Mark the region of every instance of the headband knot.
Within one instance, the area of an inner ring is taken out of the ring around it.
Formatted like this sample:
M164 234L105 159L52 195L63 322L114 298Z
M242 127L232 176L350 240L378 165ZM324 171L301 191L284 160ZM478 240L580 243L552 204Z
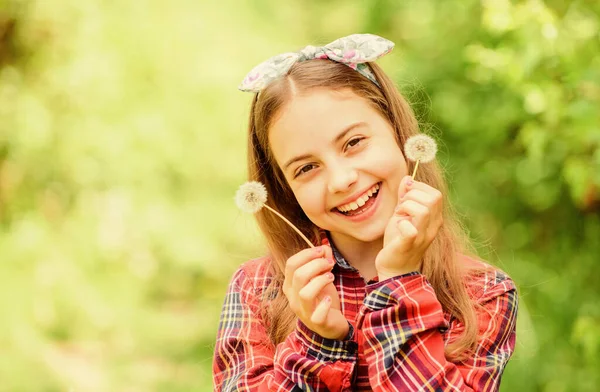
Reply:
M371 34L353 34L336 40L324 46L320 47L309 45L298 52L289 52L274 56L254 67L245 77L238 89L245 92L259 92L276 79L286 74L294 63L315 59L329 59L346 65L360 73L378 85L375 76L366 63L374 61L390 52L394 48L394 43L384 38Z

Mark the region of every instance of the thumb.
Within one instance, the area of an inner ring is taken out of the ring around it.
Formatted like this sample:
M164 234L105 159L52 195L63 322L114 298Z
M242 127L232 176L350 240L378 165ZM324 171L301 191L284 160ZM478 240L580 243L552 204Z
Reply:
M340 309L340 301L338 292L334 284L333 283L329 283L322 289L318 296L319 299L325 298L326 296L330 297L332 301L331 306L334 309Z
M332 305L331 303L332 308L336 309L340 309L339 297L335 284L331 283L326 286L321 291L318 298L323 298L328 295L332 298ZM333 260L335 263L335 260L331 246L323 246L324 251L325 250L323 258L329 260Z
M334 260L333 254L331 246L327 245L322 246L322 247L324 250L324 254L323 258L327 259L328 260Z
M413 179L409 174L402 179L398 189L398 204L400 203L400 199L408 192L409 188L409 187L412 183Z

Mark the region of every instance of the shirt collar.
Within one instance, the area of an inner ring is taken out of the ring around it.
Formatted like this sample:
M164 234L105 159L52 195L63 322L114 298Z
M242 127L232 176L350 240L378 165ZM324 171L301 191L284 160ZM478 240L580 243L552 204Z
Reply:
M327 245L331 247L333 255L337 265L344 269L351 270L355 271L356 269L349 264L337 249L334 244L330 237L330 233L324 230L320 230L321 241L321 245Z

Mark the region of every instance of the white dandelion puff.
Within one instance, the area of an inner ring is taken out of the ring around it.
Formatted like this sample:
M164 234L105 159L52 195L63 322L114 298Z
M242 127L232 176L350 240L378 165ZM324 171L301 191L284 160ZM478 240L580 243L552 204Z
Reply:
M409 137L407 140L404 147L406 157L410 160L416 163L412 176L414 180L419 163L421 162L425 163L430 162L434 159L437 152L437 145L434 139L424 134L420 134Z
M437 152L437 145L434 139L428 136L423 134L419 134L411 137L405 142L405 151L407 158L414 162L419 161L426 163L431 161L434 159Z
M248 213L256 213L264 206L267 200L267 191L265 187L262 183L255 181L252 181L242 184L236 193L235 201L239 209Z
M286 218L278 212L266 204L268 193L265 186L261 183L256 181L251 181L242 184L236 193L235 200L238 207L243 211L249 213L255 213L264 207L279 217L300 235L309 246L314 248L314 246L302 232Z

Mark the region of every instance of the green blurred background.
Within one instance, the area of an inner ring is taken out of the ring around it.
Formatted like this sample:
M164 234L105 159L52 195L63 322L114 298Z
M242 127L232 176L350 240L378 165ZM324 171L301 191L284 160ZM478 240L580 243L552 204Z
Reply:
M211 358L220 309L229 277L240 263L264 252L252 218L237 212L231 197L245 178L245 129L251 96L235 89L250 68L271 55L333 40L355 32L373 32L397 42L394 52L379 62L413 103L425 130L441 140L440 160L446 169L453 199L483 257L508 271L520 287L520 305L517 349L505 372L502 391L598 391L600 383L600 9L599 1L418 0L304 1L194 1L0 0L0 391L211 391Z

